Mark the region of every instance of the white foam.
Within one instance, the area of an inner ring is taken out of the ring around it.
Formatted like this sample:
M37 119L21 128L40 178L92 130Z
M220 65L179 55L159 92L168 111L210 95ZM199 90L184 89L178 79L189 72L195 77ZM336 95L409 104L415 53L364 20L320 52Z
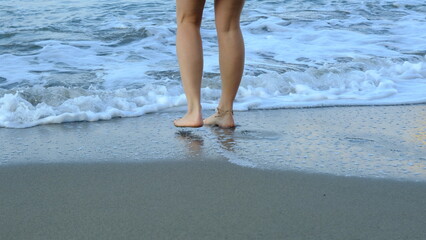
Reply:
M122 89L108 92L91 91L84 93L90 95L82 96L84 95L74 97L53 105L48 105L44 102L34 105L22 97L22 93L18 92L14 94L5 94L0 100L0 127L21 128L30 127L42 124L57 123L76 121L90 121L107 120L116 117L131 117L140 116L147 113L156 112L175 106L184 104L184 96L182 95L171 97L167 96L167 89L151 89L147 87L143 89L130 91ZM47 91L59 91L56 88L44 90Z

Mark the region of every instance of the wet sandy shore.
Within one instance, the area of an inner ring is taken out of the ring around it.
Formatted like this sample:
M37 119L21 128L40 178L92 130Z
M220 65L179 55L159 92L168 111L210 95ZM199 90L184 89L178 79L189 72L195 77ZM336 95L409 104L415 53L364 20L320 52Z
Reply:
M102 122L49 125L25 129L0 129L1 148L0 155L0 239L426 239L426 207L425 155L426 137L426 105L409 106L363 107L273 110L236 113L239 126L234 130L207 128L184 130L174 128L170 121L180 113L163 113L128 119L118 119Z
M159 114L151 114L136 118L116 119L108 121L71 123L47 125L24 129L0 129L1 148L0 159L0 166L5 165L36 163L78 162L82 163L95 162L128 162L185 161L192 158L211 159L219 159L243 166L248 166L265 169L292 170L330 174L344 176L355 176L426 181L426 105L408 105L404 106L339 107L251 111L234 113L239 126L233 130L205 127L197 129L181 129L173 127L172 120L183 114L179 112L167 112Z

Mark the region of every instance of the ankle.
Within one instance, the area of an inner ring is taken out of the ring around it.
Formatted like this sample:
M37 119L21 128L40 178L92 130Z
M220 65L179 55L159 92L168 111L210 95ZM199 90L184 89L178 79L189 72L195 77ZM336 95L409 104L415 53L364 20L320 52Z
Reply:
M217 113L216 117L223 117L228 115L232 116L233 115L233 111L232 109L228 109L226 110L218 107L217 109Z
M227 104L219 103L218 107L216 108L219 109L222 111L233 111L233 104Z
M192 106L188 106L187 113L190 114L200 114L202 110L202 109L201 105L190 105Z

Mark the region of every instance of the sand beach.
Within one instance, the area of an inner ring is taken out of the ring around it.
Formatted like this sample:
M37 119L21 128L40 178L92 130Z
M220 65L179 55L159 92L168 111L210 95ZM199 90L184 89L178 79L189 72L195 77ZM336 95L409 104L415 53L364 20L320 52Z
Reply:
M97 122L86 122L45 125L24 129L0 129L1 146L0 185L0 239L253 239L426 239L426 186L424 162L426 144L425 125L426 105L403 106L314 108L240 112L235 113L239 125L234 131L206 128L181 131L173 127L170 121L180 113L167 112L139 117ZM393 156L408 166L385 164L383 170L373 164L384 162ZM369 168L354 169L350 163L365 163L364 156L369 156L373 165ZM291 164L299 155L298 149L305 149L304 164ZM283 142L292 143L280 150L271 155L271 151ZM331 146L339 155L339 161L326 153ZM332 170L326 171L314 161L323 158L322 164ZM281 163L276 156L281 154L290 164ZM244 153L249 147L255 151L246 153L253 157L251 162Z
M176 4L161 0L138 1L25 1L11 0L0 3L0 240L63 240L202 239L377 240L426 240L426 23L425 0L379 1L246 1L240 21L245 43L244 73L233 107L238 126L234 129L215 128L181 129L173 126L173 121L184 114L186 103L176 52ZM220 72L214 1L206 1L201 29L204 56L201 92L204 117L209 116L218 105L222 89Z

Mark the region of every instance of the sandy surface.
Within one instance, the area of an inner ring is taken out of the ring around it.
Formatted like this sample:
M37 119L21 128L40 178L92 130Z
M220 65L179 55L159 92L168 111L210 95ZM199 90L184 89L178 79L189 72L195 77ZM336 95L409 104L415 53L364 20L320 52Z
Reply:
M331 176L244 168L224 162L205 161L132 164L57 164L12 166L0 168L0 225L1 239L215 239L420 239L426 239L426 183L403 182L339 177Z
M213 159L222 159L238 165L265 169L296 170L345 176L355 176L426 181L426 105L411 105L413 106L355 107L340 107L237 112L235 116L239 125L235 130L224 130L216 128L183 129L175 128L171 121L183 114L179 112L146 115L138 118L115 119L108 121L45 125L26 129L0 129L0 166L26 163L89 162L130 162L185 161L192 158Z
M0 168L0 231L3 239L233 239L421 239L426 239L426 183L403 182L339 177L244 168L220 161L199 161L134 164L58 164L13 166Z
M210 128L205 128L182 131L173 127L170 120L180 113L163 113L128 119L118 119L104 122L49 125L25 129L0 129L0 239L237 239L426 239L426 170L425 163L426 129L426 105L406 106L297 109L235 113L240 125L233 131Z

